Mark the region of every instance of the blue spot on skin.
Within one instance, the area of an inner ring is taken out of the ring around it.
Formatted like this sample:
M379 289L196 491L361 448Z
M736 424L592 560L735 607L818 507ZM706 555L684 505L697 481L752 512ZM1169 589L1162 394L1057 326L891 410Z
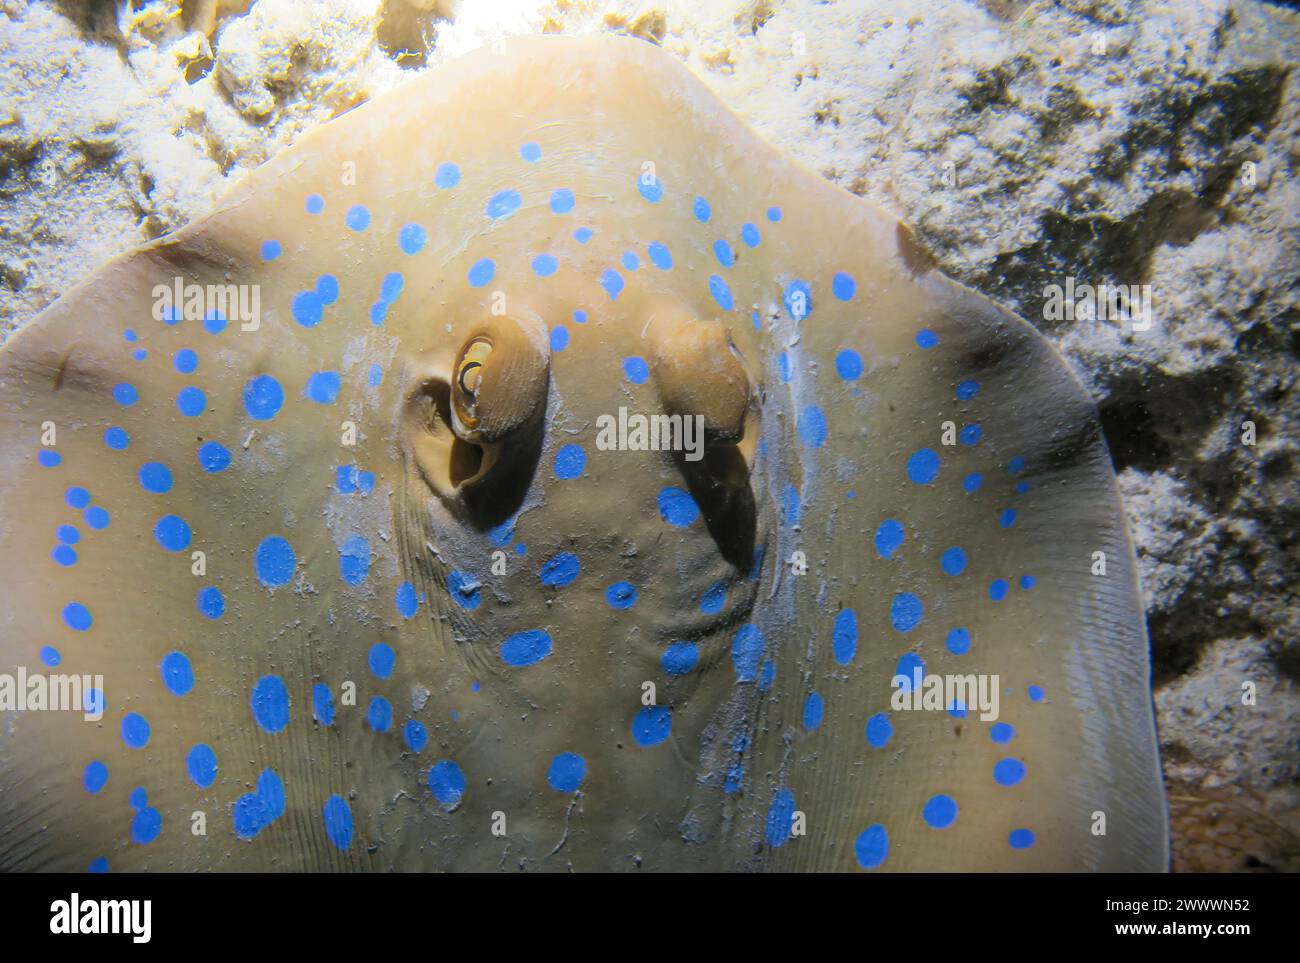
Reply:
M341 465L336 467L336 473L335 490L342 494L368 493L374 490L374 476L372 472L360 471L356 465Z
M554 274L558 269L558 261L553 255L547 254L541 254L534 258L531 266L534 273L540 277L548 277Z
M124 450L129 446L129 435L125 430L119 427L111 427L105 430L103 438L106 446L111 449L119 451Z
M957 576L964 570L967 563L965 551L959 547L951 547L944 552L941 558L941 568L948 576Z
M1013 726L1007 723L999 722L990 727L990 737L993 742L999 744L1005 744L1010 742L1014 737L1015 731Z
M734 306L733 296L725 281L719 276L715 274L709 277L709 290L716 303L725 311L731 311Z
M510 189L496 193L489 201L485 209L485 214L489 219L498 220L506 219L513 215L520 207L522 202L520 192Z
M137 361L144 361L148 356L148 352L142 348L133 352L133 358Z
M74 526L68 525L61 525L56 530L56 536L60 542L71 545L77 543L80 539L80 534Z
M404 279L402 274L398 272L390 272L382 279L380 290L380 298L385 304L390 304L396 301L402 292L404 284Z
M141 808L133 819L131 827L132 841L137 844L144 845L155 840L161 832L162 824L162 817L156 808Z
M335 712L332 693L328 685L322 683L318 683L313 686L313 717L323 725L329 726L333 723Z
M786 286L783 295L783 303L790 317L797 322L809 317L813 307L811 289L807 282L797 279Z
M481 589L479 581L469 573L457 570L453 570L448 576L448 589L451 597L460 608L470 611L476 610L481 602Z
M367 383L370 388L377 388L382 384L383 378L383 368L377 363L371 366L368 374Z
M192 534L190 528L186 522L177 515L167 515L158 520L154 528L154 536L159 545L167 551L178 552L188 547L191 541Z
M627 251L621 256L621 262L626 270L631 271L635 271L639 269L640 262L638 257L635 252Z
M554 464L554 474L559 479L571 479L580 477L585 469L586 457L584 449L578 444L569 443L563 446L556 453Z
M982 427L976 424L972 424L963 427L959 433L959 439L960 443L966 446L972 446L978 443L982 436Z
M1009 584L1003 579L996 579L990 584L988 592L990 599L995 602L1003 600L1009 592Z
M534 629L514 633L505 640L500 649L500 657L506 664L518 667L530 666L544 660L552 652L552 640L548 633L540 629Z
M260 248L260 255L263 260L268 262L274 260L280 256L282 248L280 242L273 240L268 240L263 242Z
M1030 700L1036 703L1044 701L1045 697L1045 693L1041 686L1037 685L1031 685L1027 687L1027 694Z
M427 781L430 789L437 801L444 807L453 808L458 805L464 793L466 786L465 776L457 764L447 759L435 764L430 770Z
M917 333L915 340L918 346L923 349L931 349L939 344L939 339L936 333L928 329L924 329Z
M195 745L187 755L186 764L187 773L196 786L200 788L209 788L215 780L218 770L218 762L215 752L210 746L201 743Z
M83 779L83 784L87 792L95 794L101 791L108 779L109 771L106 765L102 761L94 760L85 767Z
M647 251L648 256L652 264L662 270L670 270L673 265L673 261L670 251L663 243L657 241L649 244Z
M88 527L94 530L104 530L109 524L110 520L109 513L101 506L93 505L84 512L84 519Z
M142 488L152 493L165 493L171 489L173 482L171 472L164 464L156 462L149 462L142 465L138 472L138 479Z
M758 684L759 691L765 693L769 691L774 680L775 674L775 666L772 660L766 660L763 664Z
M488 284L493 280L495 273L495 265L493 259L484 258L475 262L467 273L468 283L473 287L482 287Z
M520 155L522 159L529 163L536 163L543 154L538 144L530 142L523 145L520 149Z
M875 537L875 544L878 554L883 558L888 559L892 558L894 552L905 542L905 530L903 525L894 519L887 519L878 527Z
M890 620L895 630L901 633L906 633L912 630L923 619L924 607L919 597L911 593L897 593L891 605Z
M135 387L128 383L118 383L112 390L112 395L115 401L121 406L128 407L136 403L138 399L138 393Z
M562 326L558 326L551 331L550 340L551 350L554 352L562 352L567 346L569 342L569 335L567 329Z
M775 206L768 209L766 215L771 222L779 222L782 218L783 214L780 208Z
M848 273L840 272L834 275L832 283L832 292L837 299L843 301L848 301L853 298L856 290L856 282Z
M301 326L311 328L319 324L323 316L323 306L320 296L314 291L299 291L293 298L291 304L291 312L296 322Z
M735 262L735 254L730 244L724 239L719 239L715 241L713 249L716 258L723 268L730 268L734 266Z
M322 808L322 817L325 833L330 842L338 849L345 852L349 849L353 835L353 823L350 809L346 801L340 796L336 794L330 796Z
M339 567L341 579L346 583L354 586L362 584L369 575L371 560L370 547L366 537L354 533L345 540L339 550Z
M725 602L727 591L726 581L720 580L715 582L705 591L699 606L701 613L708 615L714 615L721 611Z
M414 586L408 581L404 581L397 589L395 595L395 604L400 615L405 619L410 619L416 614L418 601Z
M75 631L87 631L93 625L93 619L89 610L79 602L72 602L65 606L62 612L62 617L65 624Z
M416 223L408 223L400 229L398 241L400 249L407 255L414 255L423 249L427 241L427 235L425 229Z
M941 463L939 456L933 449L923 448L914 453L909 459L907 465L907 473L909 480L918 485L928 484L934 481L939 472Z
M323 211L325 204L323 198L317 194L312 194L307 196L305 203L305 208L308 214L319 214Z
M461 173L459 167L455 163L447 162L441 164L436 171L434 181L439 188L446 189L452 188L458 184L461 178Z
M296 564L296 559L293 549L285 539L279 536L269 536L260 542L254 556L255 571L261 584L269 588L276 588L288 584L292 579Z
M602 287L607 293L612 301L616 301L624 286L624 282L622 276L616 271L612 269L607 269L602 272L600 279L600 283Z
M768 811L766 823L766 839L769 845L776 849L782 846L790 837L796 804L794 794L788 789L781 789L776 792Z
M279 382L271 375L260 375L248 380L243 393L243 403L248 414L253 419L263 421L273 418L280 410L284 401L284 391Z
M630 583L623 581L609 586L605 593L606 600L610 607L619 610L631 608L637 602L638 594L636 588Z
M550 201L550 207L553 213L558 214L565 214L571 212L575 205L575 197L571 190L562 188L555 190L552 194Z
M855 380L861 376L863 369L861 357L857 352L851 349L843 349L836 356L835 364L838 375L843 379L847 381Z
M367 712L366 720L371 729L378 733L386 733L391 728L393 715L391 703L382 696L374 696L371 700Z
M53 646L46 645L41 648L39 654L41 660L47 667L54 667L60 664L61 660L60 654Z
M634 384L644 384L649 377L650 372L647 364L642 357L633 356L623 359L623 369L628 380Z
M699 507L689 493L682 489L674 487L666 487L658 494L658 507L661 518L671 526L684 528L692 524L700 515Z
M322 304L326 306L331 305L339 298L339 281L334 275L325 274L318 278L315 291Z
M206 406L206 395L199 389L192 386L187 386L180 391L176 398L176 405L181 414L186 417L195 417L200 415Z
M274 675L265 675L258 680L251 691L250 705L254 719L263 730L273 734L282 731L289 723L290 704L288 692L282 679Z
M573 312L573 321L578 324L587 324L588 316L586 311L579 309Z
M865 829L857 838L855 842L855 856L858 863L863 869L872 870L882 865L888 857L889 847L888 835L883 825L873 824Z
M582 227L573 232L574 239L579 243L584 245L593 237L593 232L590 228Z
M705 198L701 196L697 196L693 203L693 214L700 223L708 223L711 217L711 209L709 204Z
M978 382L968 379L958 383L955 390L955 397L959 400L970 400L979 392L979 386Z
M336 372L330 371L314 372L310 377L303 394L314 403L323 405L332 404L336 401L341 387L340 375Z
M38 456L38 462L43 467L55 467L61 463L62 457L59 453L51 450L42 450Z
M1001 511L999 515L999 526L1004 529L1010 528L1015 524L1017 517L1017 510L1013 508L1008 508Z
M1032 830L1025 828L1019 828L1012 831L1008 837L1008 843L1010 847L1017 850L1030 848L1034 845L1036 838Z
M225 470L231 464L231 454L224 446L215 442L207 442L198 449L197 456L200 465L205 472L212 473L218 473Z
M189 374L193 372L198 368L199 362L198 355L191 349L185 348L176 352L173 361L175 369L180 373L185 374Z
M566 752L555 756L548 770L547 779L548 785L557 792L570 793L579 789L586 775L586 761L580 756L573 753Z
M765 641L761 631L757 626L747 623L740 627L733 638L731 652L738 683L752 682L757 677L758 669L765 645Z
M1031 575L1024 575L1020 577L1019 583L1022 590L1030 590L1035 587L1036 581L1035 577Z
M225 607L225 600L220 590L212 586L207 586L198 591L196 598L196 604L199 611L206 619L213 620L219 619L224 613Z
M846 608L841 610L836 617L832 633L832 643L833 653L837 663L841 665L848 665L855 658L858 635L858 630L855 610Z
M1030 490L1030 486L1028 482L1023 481L1015 484L1014 491L1018 494L1025 494Z
M935 829L945 829L949 827L955 822L958 812L958 806L952 798L943 794L939 794L928 800L923 809L923 817L927 825Z
M663 191L661 183L657 177L643 176L638 177L638 190L641 196L647 201L651 203L657 203L662 197Z
M403 729L403 739L409 750L416 753L420 753L427 744L428 738L425 726L417 720L408 720Z
M964 490L969 493L976 491L982 486L982 477L981 473L975 472L966 476L963 480L962 486Z
M211 335L217 335L224 331L227 325L227 319L219 312L210 312L205 316L204 323L205 328Z
M1024 470L1026 463L1026 459L1022 456L1014 456L1009 462L1006 469L1013 474L1017 474Z
M961 627L957 627L950 630L946 639L946 646L953 655L962 655L967 653L971 646L971 636L968 629Z
M799 420L798 430L801 440L810 447L816 449L822 447L826 440L827 434L827 426L825 417L819 406L811 405L804 409Z
M371 218L368 210L365 206L357 204L351 207L345 216L345 222L348 228L356 232L364 231L369 225Z
M643 707L634 718L631 727L632 737L640 747L651 747L663 743L671 734L672 715L669 707L660 705Z
M69 567L77 563L77 554L75 550L66 545L57 545L51 552L51 558L59 565L65 567Z
M83 487L74 486L67 489L65 493L65 501L68 506L79 510L85 508L90 502L91 497L89 491Z
M684 675L689 673L698 665L699 659L698 647L691 642L677 642L667 646L661 656L660 665L664 672L670 675Z
M741 233L741 239L748 247L753 248L757 247L761 241L761 235L757 227L751 223L746 223L742 226Z
M149 724L143 717L136 713L128 713L123 719L121 725L121 736L124 742L129 748L136 749L144 748L149 741L151 732Z
M993 777L998 784L1004 786L1013 786L1017 784L1023 779L1026 770L1024 765L1021 761L1011 758L1005 758L998 761L993 768Z
M267 768L260 774L254 793L246 793L237 800L233 808L233 820L235 833L242 838L251 838L270 825L285 812L284 785L274 770Z
M865 737L870 747L878 749L883 748L887 745L893 734L893 727L886 713L881 712L874 715L868 720L865 729Z
M791 364L788 352L782 351L778 357L778 371L780 379L783 383L787 383L791 380L792 374Z
M809 730L816 730L821 724L824 717L824 701L821 695L815 692L807 697L803 711L803 726Z
M543 564L538 572L538 576L542 583L554 587L561 587L571 583L580 575L581 567L578 557L574 553L564 552L552 557Z
M193 690L195 683L194 673L189 658L179 651L173 651L164 657L160 666L161 677L164 684L171 693L179 697L183 697Z

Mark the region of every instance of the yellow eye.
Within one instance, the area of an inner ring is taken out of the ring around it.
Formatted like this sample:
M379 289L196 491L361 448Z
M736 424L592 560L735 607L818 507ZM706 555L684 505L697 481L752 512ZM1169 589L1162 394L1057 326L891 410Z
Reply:
M463 352L457 369L456 384L461 396L461 413L469 428L477 421L477 408L478 396L484 373L484 366L493 349L491 342L480 338L471 342Z

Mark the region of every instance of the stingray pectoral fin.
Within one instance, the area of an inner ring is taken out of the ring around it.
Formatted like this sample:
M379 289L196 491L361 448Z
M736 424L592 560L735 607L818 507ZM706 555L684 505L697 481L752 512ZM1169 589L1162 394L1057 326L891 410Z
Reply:
M349 528L364 498L387 517L386 479L355 421L383 444L366 404L367 370L322 370L320 349L306 346L272 294L292 289L267 283L261 317L243 316L237 308L198 310L213 285L254 285L272 280L256 246L233 234L218 215L165 242L111 262L14 336L0 356L0 449L6 482L0 489L0 533L6 557L0 589L0 672L74 676L98 694L77 697L103 713L88 720L81 707L6 712L0 754L0 868L84 870L90 858L105 858L117 869L268 865L274 854L233 843L289 807L319 810L321 794L306 792L285 741L285 719L311 717L301 681L362 672L335 649L333 663L319 661L319 649L366 611L394 617L392 589L376 594L371 570L395 572L397 563ZM320 818L309 818L303 830L325 844ZM172 292L189 290L194 303L162 303ZM195 813L204 813L206 835L190 832ZM318 849L309 844L292 856L306 864Z
M834 378L820 382L820 415L802 408L798 444L805 469L798 525L784 544L807 555L804 575L780 559L799 606L791 624L810 645L779 665L762 725L790 735L789 750L767 765L773 810L766 815L774 865L899 870L1161 870L1167 867L1167 828L1149 685L1148 643L1124 515L1095 409L1056 352L1029 325L934 271L916 277L900 263L872 307L829 305L802 326L807 349ZM807 838L785 840L783 806L805 813Z

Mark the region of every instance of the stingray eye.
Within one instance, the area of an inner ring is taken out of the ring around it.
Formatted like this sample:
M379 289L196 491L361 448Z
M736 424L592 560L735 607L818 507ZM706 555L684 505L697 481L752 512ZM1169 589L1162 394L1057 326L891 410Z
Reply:
M493 350L492 342L484 338L476 338L467 345L457 363L456 375L457 401L458 413L466 427L471 428L477 424L479 395L483 382L485 365Z

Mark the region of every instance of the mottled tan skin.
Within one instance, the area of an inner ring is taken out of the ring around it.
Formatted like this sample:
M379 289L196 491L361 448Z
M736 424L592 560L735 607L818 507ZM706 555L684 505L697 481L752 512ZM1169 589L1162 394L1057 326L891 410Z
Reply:
M117 869L858 869L853 841L871 823L889 829L888 869L1164 869L1167 836L1148 688L1146 640L1124 520L1094 411L1062 362L1028 325L935 272L898 221L776 154L669 56L637 40L531 37L469 55L326 125L246 179L208 218L104 267L14 337L0 355L1 539L0 672L33 665L41 643L57 645L66 671L104 673L109 707L100 725L71 714L10 714L0 730L0 867L79 870L99 855ZM904 651L920 651L931 672L999 672L1026 780L998 787L986 724L941 713L896 713L893 741L876 751L862 738L866 718L888 708L893 667ZM176 276L262 285L261 329L209 337L189 321L170 328L149 318L152 286ZM665 453L597 450L595 419L622 406L644 413L696 409L710 421L709 458L696 466ZM460 351L486 323L520 368L479 399L498 420L489 440L458 440L448 417ZM48 561L66 484L85 484L114 513L111 528L82 540L78 565L63 571ZM234 838L229 807L269 765L285 780L287 813L251 841ZM974 451L944 449L942 484L912 485L903 467L912 450L938 445L943 421L979 420L986 438ZM1026 456L1031 485L1012 531L995 524L1009 486L964 494L957 480L974 465L992 479L1012 455ZM770 692L736 678L731 639L746 621L761 627L775 671ZM274 736L254 726L247 699L255 679L278 673L291 691L291 724ZM252 551L270 533L289 538L298 556L294 585L269 591L253 575ZM163 552L148 533L164 510L184 514L209 565L206 580L191 576L189 553ZM290 298L327 272L340 278L342 295L312 330L292 321ZM648 681L673 714L670 740L642 748L630 736ZM240 400L247 379L268 372L286 387L285 407L271 422L250 421ZM791 789L807 830L774 849L763 838L775 789ZM353 680L360 696L329 728L311 721L310 687ZM498 651L511 632L543 627L555 649L534 666L506 666ZM368 581L355 589L339 580L337 545L359 531L376 551ZM357 830L347 853L327 842L320 807L333 792L348 797ZM155 843L131 844L128 794L144 785L165 826ZM706 512L686 529L667 525L655 507L664 486L689 487ZM425 777L435 759L456 760L468 783L452 812L432 798ZM181 699L163 689L157 664L174 647L190 655L198 685ZM581 791L561 794L545 784L550 758L568 750L587 759ZM184 753L198 740L216 749L221 773L208 791L184 778ZM832 620L843 606L858 612L857 656L843 667L831 655ZM905 637L889 626L889 600L900 590L926 599L926 620ZM344 375L338 404L320 407L298 397L309 373L325 367ZM582 575L558 590L538 581L540 564L562 550L580 556ZM876 555L871 538L883 518L907 519L908 545L893 561ZM486 529L519 511L506 573L495 575ZM371 496L334 494L333 467L354 463L377 474ZM925 826L920 808L941 791L960 800L961 818L943 832ZM1034 571L1039 587L995 606L984 595L990 579ZM380 328L367 318L385 272L402 271L406 285ZM681 678L659 668L665 644L696 641L701 665ZM142 492L134 471L154 458L172 465L176 485L166 496ZM219 476L197 471L197 439L219 438L237 457ZM467 612L448 597L452 568L480 576L482 604ZM629 248L643 260L614 302L598 280ZM815 451L798 440L798 421L814 402L827 414L827 443ZM791 319L780 293L794 277L810 283L816 303L809 318ZM141 712L154 728L146 749L126 750L118 732L124 711ZM588 452L583 478L556 480L554 452L573 441ZM193 593L206 582L222 587L228 611L214 624L197 615ZM485 199L509 187L521 191L524 206L504 222L483 217ZM208 398L202 418L181 418L172 398L198 377ZM361 721L374 693L394 703L394 731L379 735ZM59 424L60 469L36 467L40 424ZM392 591L405 578L428 598L411 621L397 616ZM379 640L398 650L392 679L373 678L365 654ZM73 597L94 611L91 632L68 632L58 612ZM939 572L939 552L961 543L973 560L960 581ZM799 527L783 525L776 506L787 482L804 493ZM410 717L428 725L429 746L406 753L397 730ZM977 643L960 659L943 648L948 625L968 625ZM111 781L93 798L80 784L88 760L106 760ZM165 361L181 345L200 350L200 373L183 377ZM421 253L402 254L396 234L410 220L429 231ZM158 363L134 364L120 333L139 329ZM603 595L618 580L638 586L636 606L615 611ZM858 351L866 369L852 384L834 374L843 347ZM820 728L803 728L803 700L815 688L827 703ZM730 585L722 612L703 615L698 600L720 578ZM631 354L654 362L654 377L633 386L620 367ZM709 274L725 274L736 308L725 312L708 292ZM468 267L485 256L498 265L488 287L467 285ZM100 440L109 423L131 431L131 449L111 453ZM664 191L652 205L635 190L648 162ZM464 172L456 189L439 190L433 172L450 159ZM557 217L546 201L561 186L575 191L575 212ZM373 223L357 235L341 219L353 203L367 206ZM129 376L142 400L120 410L109 390ZM546 250L562 263L554 277L535 278L528 263ZM672 249L671 272L644 262L649 240ZM852 302L830 296L836 270L857 278ZM1033 849L1011 851L1006 834L1027 825L1038 834ZM740 257L720 271L711 244L725 235ZM758 224L764 240L752 251L736 239L741 222ZM978 402L956 402L954 384L978 377ZM264 238L279 238L285 253L267 264L257 254ZM569 347L551 353L544 332L562 323ZM690 214L695 194L713 205L708 227ZM742 791L723 793L727 770L742 763ZM922 326L942 339L929 353L915 347ZM192 812L207 813L207 836L188 833ZM344 420L360 431L355 449L339 444ZM789 385L776 375L783 349L796 371ZM1110 559L1104 579L1089 574L1096 550ZM384 364L382 388L365 387L372 362ZM325 198L321 216L302 210L311 192ZM1026 702L1029 683L1045 686L1047 703ZM518 156L527 141L542 148L536 165ZM1107 813L1107 835L1089 832L1097 810ZM765 549L757 580L749 579L753 548ZM806 554L806 575L786 564L795 550ZM596 232L584 247L571 234L584 224Z

